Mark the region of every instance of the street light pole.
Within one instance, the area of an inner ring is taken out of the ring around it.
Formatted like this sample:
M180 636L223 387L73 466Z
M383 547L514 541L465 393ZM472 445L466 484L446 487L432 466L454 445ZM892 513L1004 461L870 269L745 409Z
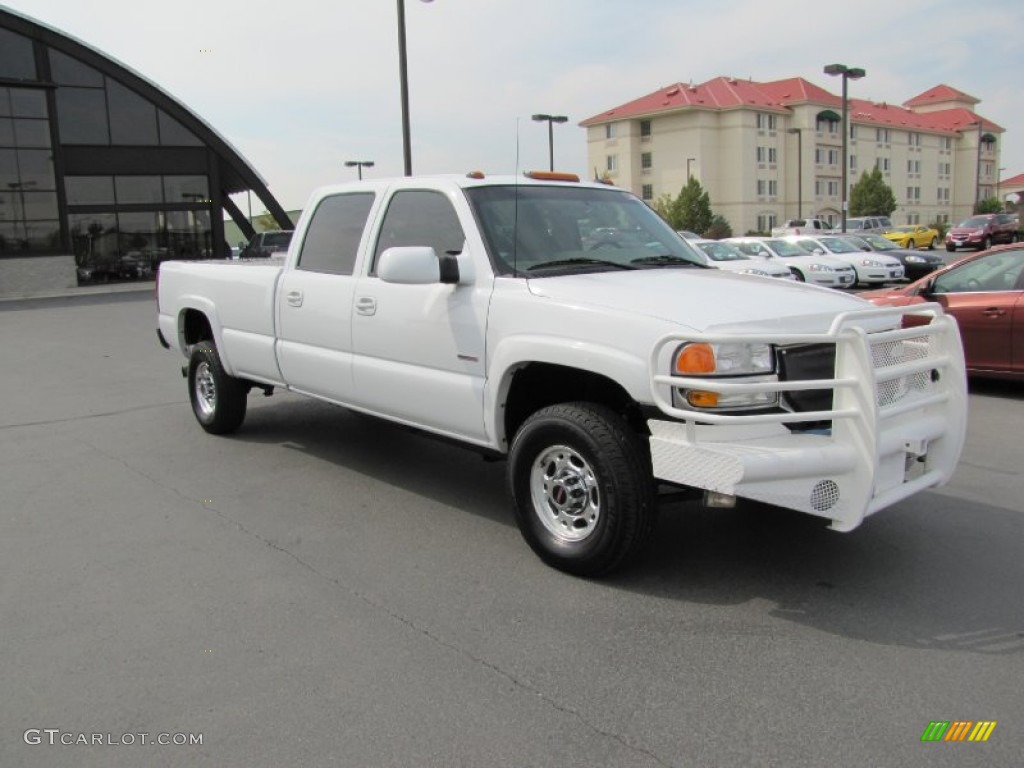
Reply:
M846 233L847 213L848 183L847 179L848 171L848 79L862 79L866 73L863 68L852 68L842 64L832 64L824 67L824 74L842 76L842 166L841 183L842 187L841 194L842 207L841 216L841 232Z
M567 122L568 117L563 115L533 114L532 120L540 122L546 121L548 125L549 151L549 170L554 172L553 147L553 124L557 123L561 124Z
M797 136L798 148L798 178L797 182L798 190L798 207L797 218L802 220L802 142L802 128L791 128L787 130L787 134L794 134Z
M686 158L687 176L687 182L692 178L691 167L691 163L695 162L697 158Z
M409 105L407 54L405 14L404 0L397 0L398 33L400 81L401 113L403 140L404 176L412 176L412 164ZM433 0L420 0L427 3Z
M363 167L369 168L374 167L374 161L345 161L344 165L347 167L357 167L359 180L363 180L362 171Z

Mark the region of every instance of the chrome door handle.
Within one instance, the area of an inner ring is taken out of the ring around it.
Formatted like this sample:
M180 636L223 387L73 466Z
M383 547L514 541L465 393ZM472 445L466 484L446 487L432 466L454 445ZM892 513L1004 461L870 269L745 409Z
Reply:
M291 291L286 294L286 301L290 306L301 307L303 302L303 295L301 291Z
M981 313L989 317L1000 317L1004 315L1005 311L997 307L987 308Z
M375 298L366 296L357 298L355 307L357 314L369 316L374 315L377 307Z

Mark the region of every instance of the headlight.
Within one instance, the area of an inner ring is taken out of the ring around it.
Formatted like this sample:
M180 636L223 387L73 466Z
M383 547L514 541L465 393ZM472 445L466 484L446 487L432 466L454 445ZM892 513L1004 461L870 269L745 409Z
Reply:
M904 258L906 262L915 263L925 263L926 259L920 256L916 255L908 255Z
M830 266L822 264L812 264L807 267L809 271L814 272L830 273L834 271Z
M719 343L695 342L682 345L676 352L673 362L673 374L690 377L745 377L743 381L775 381L775 349L769 344ZM778 402L778 392L736 393L722 393L708 390L679 387L673 390L673 399L681 399L689 406L703 408L734 409L770 407Z
M866 258L861 261L861 265L865 267L883 267L886 265L882 262L874 259Z

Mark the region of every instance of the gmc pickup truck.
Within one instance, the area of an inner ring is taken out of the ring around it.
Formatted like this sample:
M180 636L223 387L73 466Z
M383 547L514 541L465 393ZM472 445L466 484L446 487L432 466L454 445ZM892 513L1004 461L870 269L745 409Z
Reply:
M220 435L242 427L248 391L283 388L440 435L507 459L508 484L522 536L542 560L561 570L586 577L609 572L639 554L656 521L659 485L686 489L719 506L745 497L815 515L840 532L853 530L867 516L950 478L960 455L966 424L966 380L958 327L936 304L884 309L826 288L708 269L688 245L640 199L622 190L557 174L534 172L515 177L453 176L362 181L318 190L304 210L284 262L164 263L158 275L158 337L183 355L192 410L203 430Z

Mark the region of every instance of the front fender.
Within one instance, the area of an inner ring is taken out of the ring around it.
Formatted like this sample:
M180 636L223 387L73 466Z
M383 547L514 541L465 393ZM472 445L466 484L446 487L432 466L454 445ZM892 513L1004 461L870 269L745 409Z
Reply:
M503 339L490 356L484 399L485 427L499 449L508 450L504 424L504 408L515 372L529 363L543 363L581 370L603 376L617 383L637 402L651 403L649 374L647 359L619 349L573 338L548 335L524 334ZM646 355L648 351L645 347L642 351Z

